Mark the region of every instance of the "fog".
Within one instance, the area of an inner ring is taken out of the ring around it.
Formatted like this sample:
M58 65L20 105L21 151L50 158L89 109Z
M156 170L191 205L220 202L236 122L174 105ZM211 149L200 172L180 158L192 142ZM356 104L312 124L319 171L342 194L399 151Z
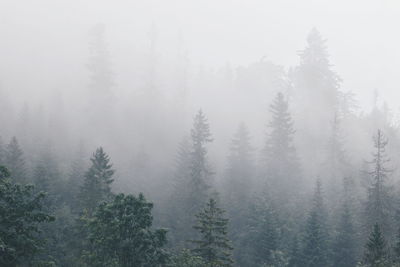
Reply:
M191 237L191 228L177 226L185 208L178 206L189 199L175 197L190 186L185 182L193 171L182 165L182 153L192 159L196 153L196 130L208 132L195 123L204 114L211 136L201 141L204 182L210 187L207 195L215 196L226 211L234 229L230 236L235 248L233 253L236 266L324 266L320 265L285 265L271 260L257 261L251 245L242 235L247 224L235 215L235 209L246 218L254 199L268 198L287 230L279 230L277 247L270 250L282 252L285 259L293 259L289 242L295 236L303 236L302 228L306 225L312 199L317 180L322 184L328 218L327 224L334 239L344 196L343 179L351 178L353 184L351 197L358 234L353 265L348 262L339 266L353 266L363 258L363 247L370 229L364 230L362 215L369 195L371 168L368 162L381 162L375 158L380 149L372 139L381 131L388 143L385 151L390 160L386 182L392 197L391 203L398 203L399 181L400 112L398 98L400 60L398 26L400 22L400 3L393 0L315 1L211 0L196 1L180 0L160 1L52 0L0 0L0 154L15 136L23 153L25 180L34 184L38 165L51 161L57 171L48 176L68 184L75 180L79 189L83 182L72 178L77 161L89 169L91 154L101 146L110 157L115 172L111 188L114 193L137 194L141 192L154 204L154 225L168 229L169 250L178 251L184 247L184 239ZM390 245L399 223L393 214L388 228L382 227ZM192 194L193 208L202 204L200 194L189 190L184 194ZM78 266L64 259L57 258L58 266ZM13 171L14 166L0 155L1 163ZM74 205L65 201L64 205L74 213ZM54 186L50 194L63 194ZM239 245L245 252L235 252Z

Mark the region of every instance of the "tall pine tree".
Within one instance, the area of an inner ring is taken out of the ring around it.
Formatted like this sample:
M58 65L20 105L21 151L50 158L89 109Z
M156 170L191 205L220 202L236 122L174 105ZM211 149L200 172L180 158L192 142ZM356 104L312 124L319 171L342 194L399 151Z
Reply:
M90 216L92 215L95 209L101 202L109 199L112 195L111 188L111 184L113 181L113 175L115 171L112 169L112 165L109 157L104 151L102 147L101 147L96 150L91 159L90 159L92 164L88 171L87 171L85 175L85 179L80 191L80 196L79 196L82 207L88 214Z
M292 118L289 112L288 102L282 93L278 93L270 107L272 118L269 124L269 129L266 144L264 150L265 162L265 171L267 176L269 187L274 189L270 194L279 202L283 204L292 199L298 191L300 182L299 167L295 148L293 142L293 137L294 131Z
M207 203L205 208L200 212L196 216L198 223L194 228L200 233L200 239L190 241L195 244L193 252L203 258L208 267L229 267L233 266L233 261L231 255L231 250L233 249L227 236L227 229L229 220L224 217L224 210L218 207L217 202L211 198Z
M367 194L367 199L365 205L365 225L366 229L371 229L376 224L378 224L386 239L389 239L393 230L393 225L392 221L393 217L393 209L391 206L392 199L390 193L390 189L387 184L388 175L392 172L387 166L387 165L390 160L386 154L386 148L388 141L379 129L373 139L375 152L372 154L373 158L369 163L373 169L366 173L370 179Z

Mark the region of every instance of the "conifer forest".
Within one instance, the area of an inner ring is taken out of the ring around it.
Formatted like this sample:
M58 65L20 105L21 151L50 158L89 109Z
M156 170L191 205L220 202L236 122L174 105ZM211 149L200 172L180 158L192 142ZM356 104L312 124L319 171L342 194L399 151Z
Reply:
M263 0L0 0L0 267L349 267L400 267L400 2L393 0L285 0L279 1Z

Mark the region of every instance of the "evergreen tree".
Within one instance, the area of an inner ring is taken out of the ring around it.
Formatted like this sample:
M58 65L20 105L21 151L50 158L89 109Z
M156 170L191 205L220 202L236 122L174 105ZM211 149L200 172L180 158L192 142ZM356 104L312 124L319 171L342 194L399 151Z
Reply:
M288 102L282 93L278 93L270 107L270 110L272 114L272 119L268 125L270 129L264 151L266 163L265 168L267 175L270 188L274 188L273 192L269 193L277 195L273 197L279 202L283 204L292 198L298 190L298 187L300 183L299 176L299 169L296 152L293 142L293 136L294 132L292 119L288 109Z
M192 146L190 168L190 187L192 199L192 210L195 212L199 211L201 203L204 203L207 199L209 193L210 185L210 178L211 172L207 162L207 153L206 144L212 141L211 134L207 120L203 112L200 110L195 117L193 127L191 131Z
M357 247L356 239L357 239L355 231L356 231L353 220L353 210L351 207L351 199L349 195L349 178L344 178L344 191L343 200L340 218L339 224L337 228L337 233L333 245L333 262L334 266L353 267L357 263L356 256L356 245Z
M84 182L81 188L79 198L82 204L82 207L90 217L93 213L98 204L105 200L109 199L112 195L110 186L113 181L113 175L115 171L112 168L109 156L104 152L102 146L96 150L91 159L90 158L92 165L86 173Z
M43 247L45 241L41 238L39 229L41 224L52 221L55 219L47 213L43 211L43 200L45 196L44 192L36 194L34 192L34 187L30 185L26 185L14 184L9 178L11 173L4 167L0 166L0 266L18 266L23 265L32 266L34 263L34 257Z
M325 155L325 148L331 136L331 122L338 109L339 90L341 82L341 78L332 70L332 65L330 62L326 42L317 29L313 28L307 37L307 44L305 48L299 52L300 60L300 64L294 69L292 77L294 92L293 96L297 105L295 108L296 112L296 127L298 131L298 139L303 141L299 144L299 148L303 153L303 157L312 162L322 163L321 160ZM318 168L319 164L315 164L315 167L311 166L309 170L310 174L321 173Z
M289 257L288 267L298 267L302 266L302 257L299 242L297 237L295 236L293 240L290 248Z
M194 253L202 257L207 265L205 266L214 267L226 267L233 266L233 261L231 257L231 252L233 248L230 243L229 239L227 237L227 229L229 220L224 217L224 210L218 207L216 201L211 198L207 203L205 208L199 213L196 216L198 223L194 228L200 233L201 239L190 241L195 244Z
M19 183L26 183L26 170L24 157L22 149L20 147L16 137L13 137L8 145L7 145L5 153L5 166L10 170L11 176L14 182Z
M252 182L254 167L252 155L253 149L250 144L250 138L246 125L241 123L231 142L230 153L228 159L228 167L226 172L225 191L225 195L224 199L235 212L236 213L248 204L248 197L252 189Z
M152 230L151 228L153 218L151 214L153 204L146 201L142 193L137 197L130 195L119 194L111 201L101 203L91 219L88 222L87 226L89 234L89 238L90 246L84 257L88 266L93 266L150 267L165 266L168 258L166 252L163 248L166 243L166 231L162 229Z
M202 258L198 256L193 255L193 254L190 250L184 249L180 252L181 253L172 256L170 264L167 266L172 267L207 267Z
M367 199L365 207L366 229L371 229L376 224L378 224L385 237L385 238L391 236L392 230L392 222L391 224L393 210L391 206L391 199L389 187L387 185L388 176L392 171L387 167L387 163L391 160L386 156L386 148L388 141L379 129L374 137L374 145L375 151L373 154L373 159L369 163L374 168L366 174L371 178L367 193Z
M390 266L386 244L383 234L378 224L373 225L373 230L370 235L368 241L366 245L366 249L364 255L364 262L365 266L370 267L383 267Z
M229 218L232 231L230 231L230 236L234 243L238 243L242 232L243 232L246 225L246 219L248 216L248 208L250 200L249 196L253 190L253 185L254 171L255 167L253 163L253 150L250 144L250 139L248 131L245 125L241 123L231 143L230 152L228 159L228 167L225 174L223 200L227 209L227 213Z
M239 257L244 259L239 259L241 265L248 266L254 266L271 265L273 262L273 255L278 249L279 241L279 237L277 216L275 210L272 206L271 202L265 198L260 198L255 200L253 204L250 207L249 217L248 221L247 228L243 229L243 234L245 237L245 241L240 251L244 251L247 253Z
M313 206L309 215L306 225L305 234L303 240L303 248L302 252L303 258L303 263L301 266L313 267L328 266L328 235L326 222L327 218L326 217L327 215L323 203L322 188L320 180L317 180L317 183L314 195Z
M194 224L195 215L201 210L201 203L205 203L210 193L210 180L212 173L207 161L207 151L206 144L212 141L208 122L203 112L201 110L195 115L193 127L191 130L191 139L190 146L186 143L182 143L178 155L174 185L172 201L171 214L182 215L178 219L172 218L170 223L174 234L175 242L180 244L194 238L194 231L190 226Z

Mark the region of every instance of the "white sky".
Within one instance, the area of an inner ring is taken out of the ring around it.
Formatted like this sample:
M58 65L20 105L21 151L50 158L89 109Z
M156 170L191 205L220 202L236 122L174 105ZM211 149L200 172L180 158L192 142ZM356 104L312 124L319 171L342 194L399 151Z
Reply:
M148 32L153 22L159 31L159 54L167 55L176 47L179 31L184 37L191 64L218 67L228 62L233 66L245 65L258 60L264 56L276 63L287 67L298 63L296 52L304 47L307 34L314 25L328 41L328 46L332 62L344 81L344 87L356 92L364 107L369 106L372 100L372 91L376 88L395 110L398 106L400 80L400 1L391 0L200 0L47 0L0 0L0 80L13 90L19 90L25 94L39 92L38 87L43 84L43 88L57 87L57 78L62 77L64 81L84 69L87 50L87 32L90 27L100 22L106 24L109 43L116 64L132 52L146 44ZM28 92L26 88L27 81L31 86Z

